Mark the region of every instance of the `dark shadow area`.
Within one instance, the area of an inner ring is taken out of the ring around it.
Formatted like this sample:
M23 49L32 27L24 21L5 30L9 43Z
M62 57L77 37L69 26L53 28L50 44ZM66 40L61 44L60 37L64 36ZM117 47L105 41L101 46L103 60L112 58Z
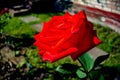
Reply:
M101 71L104 75L105 76L105 80L120 80L120 70L115 67L103 67L101 70Z
M38 1L33 3L32 7L31 12L39 13L44 12L51 12L60 11L64 11L64 10L69 8L72 7L73 2L70 0L40 0Z
M40 0L32 2L31 9L25 12L23 12L15 13L15 16L27 15L31 13L37 13L35 14L44 13L54 13L61 12L70 8L71 6L72 8L72 4L73 4L71 0Z
M0 3L0 12L5 10L3 9L6 8L10 11L8 12L13 12L10 10L14 10L13 11L14 16L27 15L31 13L44 13L53 12L57 12L66 10L71 7L72 7L73 2L70 0L18 0L20 1L12 0L1 0Z
M33 3L32 7L31 12L39 13L40 12L53 12L54 10L54 1L56 0L40 0L38 1Z
M6 34L2 35L4 34L0 34L0 48L1 48L7 45L8 47L9 45L9 49L10 47L13 51L15 48L15 50L20 47L28 47L32 45L33 45L34 41L35 42L34 38L30 38L29 36L25 35L23 35L23 38L19 38L8 35L4 35Z
M14 16L28 15L29 14L34 13L38 14L36 13L47 13L51 12L54 13L55 12L54 5L55 0L40 0L32 2L31 9L27 10L29 11L15 13ZM21 9L22 9L22 8L21 7Z
M120 73L119 69L116 68L116 67L102 66L101 64L101 69L96 70L98 69L91 71L91 75L90 73L91 77L91 80L97 80L103 78L105 78L101 80L120 80ZM99 65L99 67L100 67L100 66ZM84 80L84 79L83 78L83 80Z
M13 8L13 6L22 5L20 4L25 4L25 0L18 0L20 1L16 0L0 0L0 10L2 10L4 8Z
M11 63L10 65L9 62L4 62L6 63L0 62L0 67L3 68L4 67L3 71L1 68L0 71L2 71L0 74L1 75L2 75L0 78L0 79L5 80L43 80L43 79L48 77L48 71L46 69L42 68L37 69L33 68L30 69L34 71L35 72L26 72L25 70L27 67L27 65L24 65L24 66L20 68L16 68L16 66L15 65Z

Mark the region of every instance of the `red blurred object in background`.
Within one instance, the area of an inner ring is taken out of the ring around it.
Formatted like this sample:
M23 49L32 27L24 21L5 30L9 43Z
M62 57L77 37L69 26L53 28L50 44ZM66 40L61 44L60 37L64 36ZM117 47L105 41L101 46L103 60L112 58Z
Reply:
M9 13L9 9L7 8L5 8L1 10L0 13L1 15L7 13Z

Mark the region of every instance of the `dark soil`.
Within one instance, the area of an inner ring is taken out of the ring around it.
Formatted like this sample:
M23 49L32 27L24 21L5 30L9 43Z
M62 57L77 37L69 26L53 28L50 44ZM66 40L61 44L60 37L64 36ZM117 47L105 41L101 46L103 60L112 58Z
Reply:
M12 37L8 35L2 34L0 34L0 80L43 80L43 78L48 76L48 72L43 68L39 68L38 70L38 68L30 67L30 65L28 65L28 63L25 64L20 67L18 67L18 63L19 65L22 60L24 62L26 59L26 53L25 55L28 45L29 47L31 43L32 44L34 40L29 39L31 40L26 39L29 41L30 41L32 42L28 42L26 45L24 42L20 44L17 44L16 46L15 41L19 41L20 42L24 41L23 39ZM18 51L19 51L19 54L16 55L15 52Z

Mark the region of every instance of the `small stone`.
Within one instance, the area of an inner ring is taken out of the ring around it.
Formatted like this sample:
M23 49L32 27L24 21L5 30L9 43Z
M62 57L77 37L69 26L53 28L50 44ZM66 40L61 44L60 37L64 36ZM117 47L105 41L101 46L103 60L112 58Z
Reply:
M26 16L28 17L23 17L19 19L26 23L37 21L39 20L39 18L32 16Z
M32 29L33 27L36 31L41 32L43 27L43 23L39 23L39 24L32 25Z

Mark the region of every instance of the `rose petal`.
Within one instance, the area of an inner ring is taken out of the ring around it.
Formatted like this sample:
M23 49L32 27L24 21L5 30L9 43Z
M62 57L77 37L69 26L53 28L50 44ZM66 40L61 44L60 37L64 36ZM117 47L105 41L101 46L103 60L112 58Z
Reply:
M101 40L99 40L96 34L96 32L97 31L93 30L93 24L88 21L84 11L80 11L80 12L74 15L70 15L68 12L66 13L62 16L53 16L49 21L44 23L42 31L36 35L35 36L36 43L35 41L34 45L38 47L39 53L42 57L44 61L48 60L48 61L52 62L51 63L56 61L62 58L70 55L74 61L76 59L90 49L96 46L101 43Z

